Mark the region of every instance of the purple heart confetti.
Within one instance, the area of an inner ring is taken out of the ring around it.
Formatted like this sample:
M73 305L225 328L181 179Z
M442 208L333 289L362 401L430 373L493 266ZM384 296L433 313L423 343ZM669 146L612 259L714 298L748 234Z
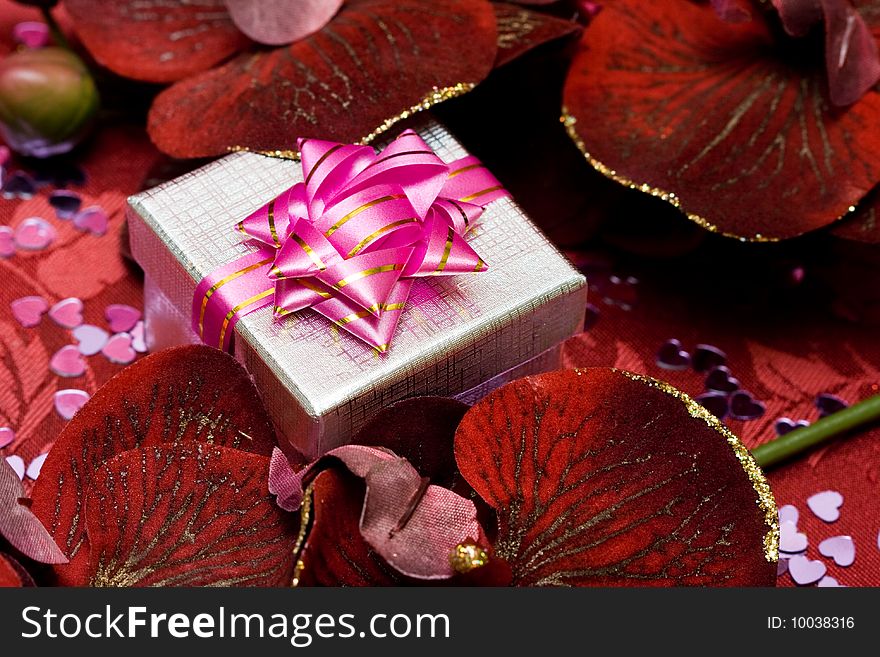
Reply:
M87 324L83 324L72 331L72 335L78 342L78 348L81 354L85 356L91 356L101 352L101 351L107 343L110 336L108 332L96 326Z
M74 216L80 209L82 202L81 197L77 193L66 190L56 190L49 197L49 203L54 208L59 219L67 220Z
M0 449L4 448L8 446L14 442L15 438L15 434L13 430L9 427L0 427Z
M696 397L696 401L700 404L716 417L723 420L728 415L729 409L728 394L717 392L707 392Z
M32 198L36 192L36 185L34 180L26 173L19 171L8 178L4 183L2 189L2 195L6 200L17 199L27 200Z
M110 338L102 350L102 354L111 362L118 364L127 365L134 361L137 355L135 351L132 347L132 336L126 333L118 333Z
M706 390L728 393L737 392L740 388L740 383L736 378L732 377L730 370L725 366L719 366L710 371L706 379L705 384Z
M810 426L810 422L804 420L800 420L796 422L786 417L784 417L777 420L774 427L777 436L784 436L796 429Z
M41 297L37 296L29 296L12 301L10 306L13 317L25 328L32 328L39 325L42 317L49 309L49 305L47 301Z
M89 400L90 396L87 392L76 389L66 389L57 391L54 396L54 406L59 416L66 420L71 420L74 416Z
M781 577L783 575L788 571L788 558L783 558L785 557L780 556L777 563L777 577Z
M50 362L50 370L59 376L69 378L74 378L84 375L86 364L77 346L68 345L62 348L54 354Z
M137 309L131 306L122 304L113 304L107 306L105 310L105 316L112 332L117 333L130 332L141 318L141 312Z
M687 352L683 350L681 342L676 339L671 339L662 345L657 355L656 364L663 369L672 370L684 370L688 368L690 364L690 356Z
M45 453L38 456L34 459L31 462L27 467L25 474L29 479L36 481L38 478L42 467L49 453Z
M779 522L790 522L796 526L799 519L799 510L793 505L788 504L779 508L778 513Z
M780 522L780 542L779 547L780 551L790 554L795 554L804 552L808 546L808 540L806 535L797 531L797 526L790 522Z
M790 574L795 583L802 586L812 584L822 579L825 575L827 571L825 564L819 561L809 559L803 555L799 555L789 558L788 569Z
M730 399L730 415L733 419L746 421L756 419L762 416L766 409L765 405L761 401L755 400L749 392L740 390L734 393Z
M83 323L83 318L82 314L83 308L83 303L80 299L73 297L62 300L52 306L48 313L50 318L63 328L74 329Z
M146 353L148 349L145 339L145 327L143 321L138 321L130 333L132 337L132 348L139 353Z
M83 231L92 233L93 235L102 236L106 234L109 223L109 217L102 207L92 206L81 211L76 214L73 219L73 223L76 228Z
M6 461L12 468L20 479L23 479L25 475L25 464L23 460L20 456L16 455L6 456Z
M824 393L817 396L815 404L820 413L820 417L825 417L848 407L847 402L834 395Z
M822 588L845 588L845 586L840 584L834 577L829 576L825 576L817 583L817 587Z
M10 258L15 254L16 250L14 239L14 231L8 226L0 226L0 257L5 258Z
M836 536L824 540L819 545L819 551L822 555L833 559L836 564L843 567L848 567L854 563L855 557L855 545L853 539L849 536Z
M839 492L833 491L824 491L814 495L807 499L807 504L811 511L819 518L824 521L829 523L834 522L839 519L840 515L839 510L843 503L843 497Z
M727 360L727 355L721 350L714 346L706 344L698 344L694 350L692 358L692 367L697 372L707 372L717 367L724 366Z
M43 219L38 217L31 217L21 222L15 230L15 243L17 248L32 251L37 251L46 249L57 238L57 233L54 227L50 223Z

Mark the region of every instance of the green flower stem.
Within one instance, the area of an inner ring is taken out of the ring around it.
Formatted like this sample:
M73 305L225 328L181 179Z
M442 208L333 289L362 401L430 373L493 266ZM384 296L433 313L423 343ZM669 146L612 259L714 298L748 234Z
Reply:
M57 45L66 49L72 52L72 48L59 25L53 16L49 7L41 7L41 12L45 21L48 26L53 38Z
M880 420L880 395L877 395L819 420L807 427L796 429L781 437L759 446L752 450L752 455L760 466L766 469L801 454L811 448L836 438L850 431L874 421Z

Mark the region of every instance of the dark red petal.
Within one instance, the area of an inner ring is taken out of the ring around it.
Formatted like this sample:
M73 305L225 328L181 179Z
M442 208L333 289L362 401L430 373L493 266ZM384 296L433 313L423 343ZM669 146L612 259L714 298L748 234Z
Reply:
M64 429L50 452L34 488L32 510L52 534L72 563L55 568L60 582L82 581L89 557L84 514L85 500L95 472L105 461L127 450L151 445L209 443L268 456L274 447L274 431L257 393L246 372L231 356L204 346L187 346L164 351L145 358L126 368L101 388Z
M704 226L731 235L752 239L788 238L824 226L847 213L880 179L880 95L872 92L844 111L830 107L825 69L819 48L813 62L802 54L784 50L792 42L776 40L762 20L736 26L719 22L711 7L690 2L614 0L588 26L566 84L565 105L575 121L570 130L597 169L615 179L661 197L679 207Z
M161 0L65 0L64 4L83 43L98 62L120 75L150 82L171 82L207 69L246 47L250 42L233 24L223 0L190 0L186 2L168 2Z
M148 120L151 138L164 152L181 158L223 154L233 145L262 150L291 149L299 136L351 143L363 139L392 119L426 101L435 102L434 89L479 83L492 69L496 51L496 27L491 5L484 0L451 0L441 3L425 0L351 0L327 26L317 33L284 49L242 55L221 67L176 84L156 98Z
M299 525L297 515L285 513L275 506L266 486L268 458L232 449L202 444L190 446L152 447L127 451L106 462L96 474L86 502L86 525L91 551L87 579L76 584L96 586L285 586L292 582L294 567L294 548Z
M880 243L880 217L877 216L880 209L880 193L876 190L868 195L852 215L847 217L833 227L831 232L836 235L845 239L874 244Z
M517 58L532 49L545 43L564 37L579 34L582 30L582 26L575 22L505 2L497 2L493 4L496 16L498 35L498 50L495 66L501 66Z
M778 537L776 509L769 487L745 447L702 407L664 384L609 369L558 372L519 380L496 391L472 408L461 423L456 438L456 457L462 474L499 515L499 531L494 550L511 565L515 585L622 585L645 586L705 585L774 585Z
M9 588L32 587L36 585L27 571L11 556L0 552L0 588Z

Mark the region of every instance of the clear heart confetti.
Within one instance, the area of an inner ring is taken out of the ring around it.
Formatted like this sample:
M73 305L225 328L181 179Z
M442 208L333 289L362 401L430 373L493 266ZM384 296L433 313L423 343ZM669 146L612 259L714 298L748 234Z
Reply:
M841 585L834 577L829 576L825 576L817 583L817 587L822 588L845 588L845 585Z
M85 356L91 356L100 353L109 340L110 334L106 331L96 326L87 324L83 324L72 331L72 335L78 342L79 352Z
M30 479L36 481L38 478L42 467L49 453L45 453L38 456L29 463L24 474Z
M71 297L60 301L50 308L49 313L49 317L56 323L64 328L73 329L79 326L83 323L83 318L82 314L83 308L83 303L79 298Z
M837 565L844 567L849 567L855 562L855 544L852 537L843 535L833 537L823 540L819 545L819 552L826 557L832 558Z
M67 378L74 378L84 375L86 364L77 346L68 345L62 348L54 354L50 361L50 370L59 376Z
M778 516L780 523L787 522L797 525L799 518L799 511L794 505L788 504L779 508L778 512Z
M829 523L837 521L840 516L840 508L844 501L843 496L838 492L829 490L818 493L807 499L807 504L811 511L819 518L824 521Z
M24 220L18 226L15 231L15 245L20 249L35 251L46 249L57 238L57 233L54 227L44 219L36 217L32 217Z
M74 416L90 399L90 395L86 391L75 389L66 389L57 391L54 396L54 406L59 416L66 420L71 420Z
M73 219L74 226L78 229L92 234L98 236L102 236L106 234L109 222L109 218L106 212L102 207L94 206L82 210L75 215Z
M20 456L16 455L6 456L6 461L12 468L20 479L23 479L25 475L25 464L23 460Z
M41 297L37 296L29 296L12 301L10 306L13 317L25 328L32 328L39 325L43 315L49 310L49 305L47 301Z
M148 350L145 340L145 327L143 321L138 321L130 333L132 337L132 348L137 352L142 354L147 352Z
M804 552L808 546L808 540L806 535L797 531L796 524L789 522L780 522L780 540L779 549L783 552L793 554Z

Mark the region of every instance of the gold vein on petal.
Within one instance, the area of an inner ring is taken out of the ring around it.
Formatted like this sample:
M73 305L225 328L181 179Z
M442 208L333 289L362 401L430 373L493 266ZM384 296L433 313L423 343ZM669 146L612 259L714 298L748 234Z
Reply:
M371 143L378 137L388 131L396 124L420 112L428 110L434 106L451 99L456 98L472 91L477 85L473 83L459 83L452 86L444 87L434 87L431 92L422 98L419 102L397 115L389 118L357 143L361 145L367 145ZM300 152L293 150L259 150L239 145L227 147L227 152L233 153L238 152L248 152L278 159L301 161Z
M779 242L780 238L770 237L759 234L751 236L743 236L723 231L702 216L688 211L682 207L680 198L676 193L663 190L646 183L639 183L619 173L615 170L596 159L590 154L583 140L576 130L577 118L570 114L564 106L561 120L569 136L582 153L589 164L598 172L608 178L631 189L637 190L658 198L670 204L683 213L686 217L706 230L726 237L744 242L757 242L762 243Z
M776 563L779 557L779 534L778 511L769 483L748 448L715 416L690 396L667 383L650 377L614 368L614 371L634 381L642 383L659 390L681 401L685 406L692 417L703 420L706 424L724 437L749 479L758 497L757 504L763 513L767 531L764 537L764 554L767 562Z

